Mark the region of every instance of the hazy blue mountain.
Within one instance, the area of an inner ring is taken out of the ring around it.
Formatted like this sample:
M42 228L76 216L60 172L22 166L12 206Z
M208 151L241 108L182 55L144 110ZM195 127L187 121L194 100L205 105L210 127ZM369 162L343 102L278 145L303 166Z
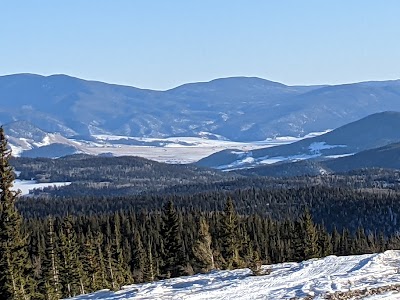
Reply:
M47 132L57 132L68 137L76 135L87 136L97 133L109 133L143 137L188 136L197 135L201 132L210 132L234 140L259 140L274 136L290 135L295 136L303 135L309 132L335 128L373 113L388 110L400 110L400 81L372 82L333 86L289 86L258 78L241 77L218 79L209 82L188 84L166 91L154 91L79 79L64 75L42 76L30 74L18 74L0 77L0 120L2 124L20 120L28 121Z
M322 135L315 137L301 140L295 143L245 152L234 150L225 150L214 154L199 161L197 165L224 169L247 168L270 163L282 161L297 161L297 160L329 158L339 156L350 155L364 150L371 149L397 142L400 142L400 112L384 112L374 114L357 121L345 125Z
M6 124L14 128L8 134L21 152L46 146L53 143L70 145L70 141L64 139L74 137L81 140L91 141L94 134L109 134L139 137L207 136L238 141L253 141L279 136L302 136L310 132L322 131L336 128L374 113L391 110L400 112L400 81L369 82L332 86L290 86L254 77L238 77L218 79L208 82L190 83L165 91L156 91L80 79L64 75L43 76L31 74L0 76L0 124ZM344 152L351 148L347 143L347 149L335 149ZM223 160L228 162L234 158L227 158L228 152ZM291 151L286 151L278 155L289 155Z

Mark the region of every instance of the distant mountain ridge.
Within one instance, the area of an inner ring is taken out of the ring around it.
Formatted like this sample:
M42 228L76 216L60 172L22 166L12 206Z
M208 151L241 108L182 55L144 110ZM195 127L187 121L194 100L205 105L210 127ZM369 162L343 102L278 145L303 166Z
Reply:
M0 76L0 124L9 124L15 122L27 122L47 135L56 133L65 138L74 138L88 141L93 140L93 135L102 134L157 138L182 136L187 137L219 136L223 139L235 141L255 141L280 136L303 136L311 132L317 132L336 128L374 113L385 111L400 111L400 81L367 82L333 86L291 86L255 77L237 77L216 79L209 82L190 83L165 91L156 91L80 79L64 75L45 76L30 74L18 74L14 75Z
M68 138L75 135L86 136L103 133L143 137L196 136L202 131L220 135L232 140L260 140L275 136L300 136L313 131L321 131L335 128L373 113L390 110L400 110L400 81L371 82L334 86L290 86L258 78L238 77L218 79L208 82L187 84L165 91L154 91L93 81L88 81L63 75L44 76L29 74L0 76L0 122L3 124L19 120L28 121L47 132L58 132Z

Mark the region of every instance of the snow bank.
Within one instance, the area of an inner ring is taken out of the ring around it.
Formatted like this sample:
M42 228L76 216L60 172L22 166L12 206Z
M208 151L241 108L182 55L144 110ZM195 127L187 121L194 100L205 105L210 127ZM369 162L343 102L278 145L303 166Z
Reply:
M323 300L327 293L331 294L338 291L354 291L363 289L383 287L400 283L400 251L387 251L383 253L342 257L330 256L320 259L314 259L299 263L285 263L272 265L272 274L258 277L250 276L249 269L243 269L231 271L215 271L211 273L177 278L150 283L130 285L117 292L112 292L104 290L88 295L83 295L72 299L79 300L100 299L104 300L121 299L128 300L141 299L191 299L196 300L205 299L283 299L312 297ZM393 292L387 292L382 295L375 295L367 299L400 299L400 294Z

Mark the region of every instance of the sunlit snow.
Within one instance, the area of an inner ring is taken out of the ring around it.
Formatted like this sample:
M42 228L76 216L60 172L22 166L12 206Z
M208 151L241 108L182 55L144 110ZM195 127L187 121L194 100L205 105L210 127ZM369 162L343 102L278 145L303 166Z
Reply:
M88 295L83 295L72 299L89 300L100 299L105 300L118 299L122 300L179 299L193 300L220 299L232 299L236 300L251 299L301 299L308 296L314 299L324 299L325 294L340 291L346 292L388 286L400 283L400 251L387 251L383 253L354 256L330 256L320 259L314 259L299 263L285 263L272 265L272 274L263 276L250 276L250 270L244 269L229 271L215 271L209 274L202 274L142 284L136 284L124 287L121 291L115 292L104 290ZM400 299L400 294L390 291L380 295L370 296L364 299Z
M28 195L30 190L43 188L48 187L57 186L63 186L71 184L71 182L60 182L40 183L35 182L37 181L31 180L23 180L15 179L13 189L16 190L21 190L21 195Z

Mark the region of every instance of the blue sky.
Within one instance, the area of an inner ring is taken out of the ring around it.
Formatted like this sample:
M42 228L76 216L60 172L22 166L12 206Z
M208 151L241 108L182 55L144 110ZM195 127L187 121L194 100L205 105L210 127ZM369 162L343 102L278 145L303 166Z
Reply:
M166 89L188 82L205 81L220 77L237 76L256 76L288 84L331 84L373 80L400 79L400 1L394 0L376 1L369 0L325 1L291 0L250 0L246 1L204 0L200 1L162 0L78 0L0 0L0 75L19 73L34 73L46 75L62 73L82 78L136 86L141 88Z

